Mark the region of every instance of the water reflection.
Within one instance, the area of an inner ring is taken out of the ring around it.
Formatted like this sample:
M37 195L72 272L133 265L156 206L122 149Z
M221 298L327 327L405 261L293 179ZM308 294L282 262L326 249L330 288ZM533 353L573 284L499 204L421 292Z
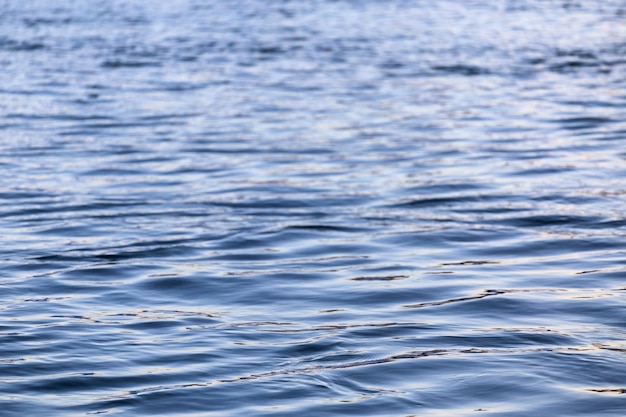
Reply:
M0 193L0 225L7 244L3 250L0 364L4 377L2 407L6 415L84 416L94 414L245 415L497 415L624 415L624 179L625 29L621 2L501 1L496 3L447 0L431 4L337 1L211 3L192 1L146 3L130 0L65 5L0 0L0 86L0 164L6 169Z

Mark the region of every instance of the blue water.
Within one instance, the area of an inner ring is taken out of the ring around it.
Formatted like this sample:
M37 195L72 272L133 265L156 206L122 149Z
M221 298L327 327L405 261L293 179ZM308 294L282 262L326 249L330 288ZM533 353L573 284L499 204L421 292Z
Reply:
M0 416L380 416L625 416L626 399L626 5L621 1L501 0L497 1L319 0L265 1L125 0L89 1L0 0L0 233Z

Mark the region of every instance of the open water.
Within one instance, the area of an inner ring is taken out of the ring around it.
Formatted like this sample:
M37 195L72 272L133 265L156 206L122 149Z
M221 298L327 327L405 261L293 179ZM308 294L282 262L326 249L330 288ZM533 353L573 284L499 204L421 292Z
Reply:
M0 416L372 416L626 416L626 3L616 0L452 0L430 1L387 0L93 1L0 0L0 263Z

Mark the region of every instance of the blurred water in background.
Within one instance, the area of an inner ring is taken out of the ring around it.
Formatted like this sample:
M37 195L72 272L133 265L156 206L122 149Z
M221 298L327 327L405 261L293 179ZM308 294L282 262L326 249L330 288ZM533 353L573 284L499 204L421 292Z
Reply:
M626 24L624 1L476 0L407 1L399 0L85 1L0 0L0 228L3 238L0 278L0 415L5 416L165 415L174 416L626 416Z

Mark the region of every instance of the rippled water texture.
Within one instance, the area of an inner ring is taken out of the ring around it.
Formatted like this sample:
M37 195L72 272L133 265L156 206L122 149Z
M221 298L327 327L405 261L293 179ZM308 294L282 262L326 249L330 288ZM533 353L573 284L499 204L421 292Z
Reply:
M0 229L4 241L0 255L0 413L3 417L112 415L119 416L626 416L626 6L622 1L486 0L407 1L403 0L82 1L0 0Z

